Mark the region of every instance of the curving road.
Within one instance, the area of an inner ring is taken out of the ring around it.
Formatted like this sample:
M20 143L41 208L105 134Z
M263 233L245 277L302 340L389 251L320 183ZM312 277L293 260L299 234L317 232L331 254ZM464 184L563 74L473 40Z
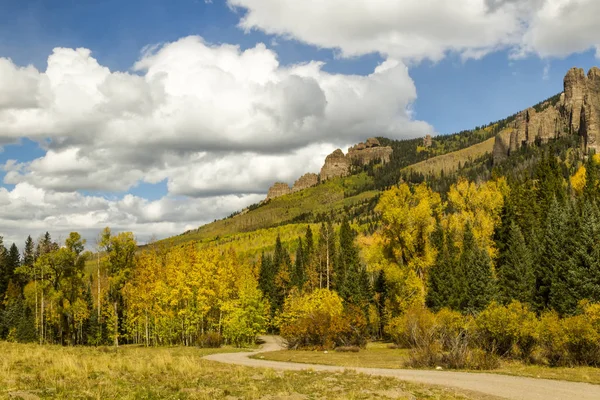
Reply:
M248 358L259 353L280 350L284 348L282 339L274 336L263 336L264 344L260 349L252 352L215 354L204 357L205 359L218 362L251 367L270 368L278 370L306 370L336 372L349 370L364 374L397 378L401 380L448 387L454 387L462 389L513 400L600 400L600 385L562 381L511 376L495 374L442 371L369 368L355 368L273 361Z

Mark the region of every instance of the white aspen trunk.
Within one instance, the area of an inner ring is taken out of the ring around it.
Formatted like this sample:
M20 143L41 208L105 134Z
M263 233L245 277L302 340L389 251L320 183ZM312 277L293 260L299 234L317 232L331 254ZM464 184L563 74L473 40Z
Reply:
M100 322L101 310L101 302L100 297L101 293L100 280L100 263L99 252L98 250L97 257L97 307L98 319L98 323Z
M328 291L330 288L330 268L329 263L330 265L329 254L329 232L327 235L327 240L326 263L326 268L327 286Z
M40 315L41 313L40 326L40 344L43 344L45 340L44 339L44 307L45 309L44 300L44 294L43 277L44 271L42 265L42 277L41 275L42 281L41 304Z
M114 346L117 347L118 347L119 343L118 342L118 314L117 303L116 301L112 304L114 305L115 321L115 325L114 330L115 328L114 339Z

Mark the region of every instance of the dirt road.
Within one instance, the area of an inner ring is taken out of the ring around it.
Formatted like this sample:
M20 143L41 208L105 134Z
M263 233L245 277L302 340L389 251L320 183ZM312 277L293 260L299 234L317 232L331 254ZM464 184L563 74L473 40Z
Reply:
M263 336L264 344L260 349L252 352L236 353L225 353L209 355L204 359L225 363L252 367L269 368L280 370L305 370L337 372L348 370L370 375L392 377L407 381L458 388L513 400L600 400L600 385L553 380L519 377L485 373L474 373L443 371L369 368L352 368L310 364L304 364L253 359L248 357L258 353L281 350L283 348L281 339L274 336Z

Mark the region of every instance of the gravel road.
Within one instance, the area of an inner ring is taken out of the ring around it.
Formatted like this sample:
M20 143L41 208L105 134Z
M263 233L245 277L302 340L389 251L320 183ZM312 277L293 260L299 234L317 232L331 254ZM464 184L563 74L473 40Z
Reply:
M497 374L423 370L390 369L374 368L356 368L274 361L248 358L259 353L280 350L284 348L282 339L275 336L262 336L264 343L260 349L252 352L212 354L203 358L218 362L251 367L270 368L277 370L307 370L333 372L339 372L349 370L364 374L397 378L401 380L448 387L454 387L507 399L518 400L600 400L600 385L563 381L510 376Z

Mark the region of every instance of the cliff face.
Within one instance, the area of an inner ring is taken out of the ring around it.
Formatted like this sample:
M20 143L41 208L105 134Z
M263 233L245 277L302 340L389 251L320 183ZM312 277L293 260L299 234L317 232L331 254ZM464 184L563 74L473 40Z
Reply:
M361 165L365 165L374 160L380 160L385 163L389 162L393 149L390 147L382 147L376 138L370 138L364 143L360 143L348 149L347 157L349 158L351 162L357 162Z
M584 144L588 149L592 149L599 153L600 147L600 68L594 67L588 72L586 91L584 98L582 116L581 114L580 133L584 138Z
M312 173L307 173L298 179L294 184L293 189L292 187L292 192L296 192L313 186L317 185L319 178L320 177L316 174Z
M346 176L350 174L350 168L353 163L361 165L365 165L374 160L380 160L384 163L389 162L393 150L391 147L381 146L379 141L375 138L369 138L366 142L358 144L348 149L348 154L345 155L341 149L338 149L326 157L324 164L319 174L308 173L299 178L291 189L287 184L279 182L275 183L268 191L267 200L271 199L295 192L317 185L319 181L324 181L333 178Z
M320 177L322 181L327 180L334 177L338 177L345 176L349 175L349 169L351 164L350 159L346 157L340 148L335 150L335 151L326 157L325 162L320 172Z
M277 182L272 186L270 187L267 196L267 200L282 196L291 193L291 190L288 184L281 182Z
M556 104L544 103L538 109L530 108L519 113L510 127L497 135L493 152L494 162L502 161L512 152L516 151L523 146L527 146L537 141L546 142L566 134L577 134L583 137L585 150L593 149L598 151L600 147L600 69L594 67L589 71L587 78L582 69L574 68L569 71L564 79L564 91Z

